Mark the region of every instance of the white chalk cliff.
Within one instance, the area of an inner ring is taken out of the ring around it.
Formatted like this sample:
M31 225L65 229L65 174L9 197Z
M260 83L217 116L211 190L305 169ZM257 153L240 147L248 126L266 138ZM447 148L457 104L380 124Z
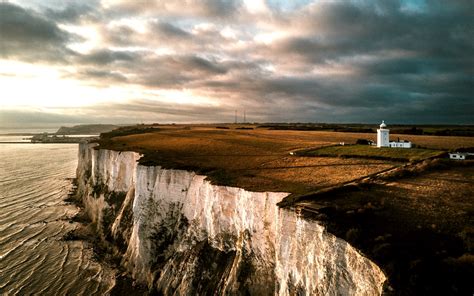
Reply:
M380 295L386 277L378 266L362 255L348 243L326 232L323 225L313 220L305 220L292 211L278 208L277 203L288 194L272 192L250 192L240 188L212 185L205 177L188 171L164 169L158 166L144 166L137 164L140 155L134 152L121 152L94 149L93 144L81 144L79 150L79 162L77 172L79 194L87 211L103 238L115 243L123 256L122 264L138 282L146 283L152 290L166 295L227 294L276 295Z

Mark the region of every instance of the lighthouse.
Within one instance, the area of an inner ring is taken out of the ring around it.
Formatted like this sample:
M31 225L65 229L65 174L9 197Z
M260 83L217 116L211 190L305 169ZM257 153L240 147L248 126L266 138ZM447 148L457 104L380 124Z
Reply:
M389 137L389 129L385 128L387 127L383 120L382 122L379 129L377 129L377 147L388 147L390 146Z

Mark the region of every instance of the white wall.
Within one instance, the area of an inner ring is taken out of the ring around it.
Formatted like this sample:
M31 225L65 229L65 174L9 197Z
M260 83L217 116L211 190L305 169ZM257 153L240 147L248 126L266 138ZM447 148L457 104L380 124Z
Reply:
M377 132L377 147L389 147L389 129L378 129Z
M455 153L451 153L449 155L451 160L452 159L456 159L463 160L465 159L465 155L463 155Z
M390 142L389 145L390 148L411 148L412 146L411 142Z

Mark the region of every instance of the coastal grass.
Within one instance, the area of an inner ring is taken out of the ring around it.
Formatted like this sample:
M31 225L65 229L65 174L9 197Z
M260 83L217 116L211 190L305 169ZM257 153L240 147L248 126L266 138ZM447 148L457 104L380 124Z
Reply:
M359 158L401 161L415 161L433 157L439 156L445 153L444 151L430 149L410 148L411 149L403 148L379 148L374 146L364 145L338 145L334 146L330 146L299 152L298 155L322 157L338 157Z

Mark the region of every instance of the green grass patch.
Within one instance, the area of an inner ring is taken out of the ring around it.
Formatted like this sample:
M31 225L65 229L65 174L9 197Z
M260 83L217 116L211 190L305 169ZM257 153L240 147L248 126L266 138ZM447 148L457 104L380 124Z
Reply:
M374 146L364 145L347 145L345 146L332 146L299 152L297 155L304 156L327 157L337 157L360 158L389 160L402 161L415 161L437 156L442 155L444 151L428 149L414 148L378 148Z

